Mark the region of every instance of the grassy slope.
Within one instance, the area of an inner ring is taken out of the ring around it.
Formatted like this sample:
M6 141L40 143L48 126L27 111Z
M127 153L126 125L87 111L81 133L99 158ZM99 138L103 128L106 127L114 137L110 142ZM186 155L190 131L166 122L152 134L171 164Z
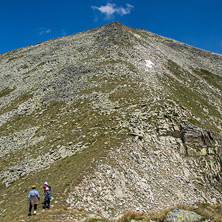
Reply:
M185 107L190 110L193 115L188 118L194 124L202 125L204 127L219 133L221 131L215 125L212 121L208 121L210 116L217 119L221 122L222 116L220 112L219 112L217 108L209 98L203 91L202 89L208 86L204 86L202 81L204 78L208 85L215 87L220 90L220 88L217 81L221 81L221 77L214 74L208 71L198 70L193 68L194 73L197 74L198 72L198 76L191 73L181 67L174 62L169 60L168 66L168 70L174 75L172 76L166 73L160 80L164 85L166 90L173 99ZM211 92L215 98L221 98L221 94L215 94ZM199 120L200 119L206 121L204 126ZM203 109L208 110L208 113L204 112Z

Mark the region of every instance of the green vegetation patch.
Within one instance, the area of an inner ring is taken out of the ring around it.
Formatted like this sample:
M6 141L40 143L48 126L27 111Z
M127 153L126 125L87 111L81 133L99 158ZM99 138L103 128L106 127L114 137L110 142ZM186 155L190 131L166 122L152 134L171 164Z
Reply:
M107 60L94 64L94 67L103 66L108 65L112 65L120 63L124 63L123 62L122 60L109 60L111 59Z
M83 46L80 47L76 50L79 52L83 52L85 49L85 47Z
M190 87L195 87L195 84L198 80L199 82L199 79L183 68L173 61L172 60L168 60L167 69L179 79L183 81L184 83L189 84Z
M218 110L197 92L195 90L185 86L185 85L179 82L168 74L165 74L165 78L161 80L164 85L166 89L171 95L173 99L174 99L184 106L194 114L195 116L205 120L209 120L209 116L206 116L202 109L207 108L209 112L209 115L216 117L221 119L222 117ZM207 128L212 129L216 131L218 131L218 129L209 121L207 121L206 126Z
M24 57L24 55L19 55L21 56L12 57L8 59L7 63L8 63L14 60Z
M8 95L16 89L17 88L10 88L8 87L6 88L1 91L0 92L0 98Z
M110 220L102 218L94 218L86 220L86 222L112 222Z
M6 105L0 109L0 115L2 115L4 113L9 112L17 108L19 105L33 97L33 95L29 93L25 93L23 94L22 94L12 101L7 105Z
M101 50L99 51L93 55L89 56L88 57L81 60L81 62L83 62L94 59L99 58L100 58L100 57L105 55L105 51L103 50Z
M93 65L94 67L103 66L108 66L113 70L116 72L115 67L115 66L122 65L126 66L130 71L135 73L137 72L137 68L132 64L125 61L119 59L115 60L111 59L109 59L98 63L96 63Z
M182 77L183 79L183 73L184 69L183 71L182 69L178 64L171 60L168 60L168 66L167 67L169 70L170 71L175 75L179 77Z
M36 71L42 66L46 63L44 62L42 62L37 65L37 66L25 73L23 73L23 75L27 75ZM26 66L26 68L27 68L27 67Z
M132 81L127 80L129 81L123 81L120 88L119 86L109 97L111 101L116 102L121 106L127 106L130 104L137 104L146 96L150 96L145 94L147 93L143 91L142 91L140 87L138 87L137 83Z
M220 90L222 90L222 77L221 75L217 75L207 70L203 69L195 69L193 68L194 73L195 73L201 77L211 85L212 85Z

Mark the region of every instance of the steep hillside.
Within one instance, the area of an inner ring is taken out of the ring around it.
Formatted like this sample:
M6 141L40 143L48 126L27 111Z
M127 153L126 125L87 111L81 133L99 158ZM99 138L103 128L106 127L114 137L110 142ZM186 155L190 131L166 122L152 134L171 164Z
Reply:
M0 55L0 197L0 216L3 221L24 220L28 211L26 201L31 185L36 184L38 189L47 180L52 186L53 193L52 210L39 212L40 216L35 220L47 221L51 219L55 221L76 220L92 217L116 218L131 209L147 212L150 209L162 209L177 204L192 204L197 201L215 204L222 202L222 165L222 55L209 52L139 29L134 29L115 22L104 26L73 35L44 42Z

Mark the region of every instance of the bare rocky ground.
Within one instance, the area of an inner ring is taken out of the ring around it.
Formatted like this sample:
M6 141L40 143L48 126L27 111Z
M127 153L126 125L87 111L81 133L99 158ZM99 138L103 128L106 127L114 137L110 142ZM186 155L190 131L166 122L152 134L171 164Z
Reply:
M48 213L47 220L60 220L59 212L63 212L67 220L83 221L91 217L116 219L129 210L146 211L166 208L178 204L191 205L198 201L213 204L222 203L221 187L222 107L222 56L186 45L177 41L159 36L142 29L133 29L116 22L110 24L70 36L56 39L19 49L0 55L0 194L2 198L0 205L0 215L3 221L24 220L27 209L25 202L31 184L36 184L38 189L45 181L49 181L53 188L53 208ZM10 211L13 205L12 196L15 202L14 207L15 211ZM44 216L47 212L41 212Z

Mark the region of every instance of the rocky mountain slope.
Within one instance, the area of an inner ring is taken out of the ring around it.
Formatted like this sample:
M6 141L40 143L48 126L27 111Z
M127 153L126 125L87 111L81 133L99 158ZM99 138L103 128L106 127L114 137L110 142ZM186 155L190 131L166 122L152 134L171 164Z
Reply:
M103 217L115 219L129 210L137 210L146 212L151 209L162 209L177 204L192 204L197 201L215 204L222 202L222 175L221 171L222 147L222 55L209 52L154 34L142 29L134 29L115 22L94 29L19 49L0 55L0 216L3 221L22 221L27 212L26 199L31 185L36 184L38 189L46 180L52 185L53 195L52 208L47 214L51 220L65 221L60 214L61 210L66 211L66 220L79 220L90 217Z

